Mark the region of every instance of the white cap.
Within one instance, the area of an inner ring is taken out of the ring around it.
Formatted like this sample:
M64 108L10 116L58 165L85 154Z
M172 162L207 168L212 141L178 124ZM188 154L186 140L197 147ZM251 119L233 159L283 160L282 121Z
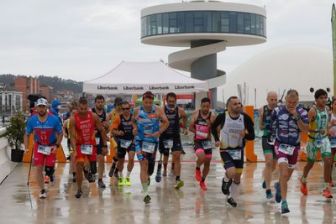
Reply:
M37 106L43 105L46 106L48 105L48 101L47 100L43 98L39 98L36 103L36 107Z

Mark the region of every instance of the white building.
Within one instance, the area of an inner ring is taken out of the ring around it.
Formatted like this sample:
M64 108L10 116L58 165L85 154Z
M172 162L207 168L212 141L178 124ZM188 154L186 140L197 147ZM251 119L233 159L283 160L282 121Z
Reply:
M22 111L22 94L21 92L13 91L0 91L0 109L1 115L5 115L6 116L14 114L15 112Z

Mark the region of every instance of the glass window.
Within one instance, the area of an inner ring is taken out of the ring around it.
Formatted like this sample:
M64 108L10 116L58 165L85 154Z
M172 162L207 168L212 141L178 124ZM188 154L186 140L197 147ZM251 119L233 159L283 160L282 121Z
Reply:
M162 14L157 14L156 16L156 20L157 32L158 34L162 34Z
M169 19L169 33L176 33L177 31L177 24L176 13L168 13Z
M186 27L185 32L190 33L194 32L193 25L193 21L194 17L192 12L186 12L185 15Z
M244 33L244 14L242 13L238 13L237 18L237 33Z
M217 33L221 32L221 19L220 14L219 12L216 12L212 13L212 31Z
M256 34L256 15L255 14L251 14L251 32L252 34Z
M156 15L151 15L150 18L150 35L156 35L157 33L157 26Z
M244 33L251 33L251 14L247 13L245 13L244 18Z
M222 13L221 16L221 32L228 33L230 29L230 18L228 13Z
M178 13L177 14L177 32L182 33L186 32L185 29L184 12L180 12Z
M169 32L169 20L168 13L164 13L162 17L163 23L163 33L166 34Z
M201 12L195 12L194 15L194 32L204 32L204 20L203 13Z
M237 13L235 12L229 12L229 32L232 33L237 33Z

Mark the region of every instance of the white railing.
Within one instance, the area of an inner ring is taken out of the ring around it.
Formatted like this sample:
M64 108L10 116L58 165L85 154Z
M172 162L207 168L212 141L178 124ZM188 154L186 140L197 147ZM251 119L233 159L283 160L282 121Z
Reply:
M0 185L14 169L17 163L11 162L10 157L10 148L8 144L8 142L6 138L0 138ZM6 130L7 129L3 127L1 128L0 129L0 135L4 133Z

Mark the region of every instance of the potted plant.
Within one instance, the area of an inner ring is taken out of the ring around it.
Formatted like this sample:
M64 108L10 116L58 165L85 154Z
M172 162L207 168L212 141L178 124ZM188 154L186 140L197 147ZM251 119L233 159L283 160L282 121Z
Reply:
M23 114L24 113L18 112L15 116L11 117L9 124L6 128L6 129L5 133L0 136L1 137L6 137L11 148L11 160L14 162L22 162L24 151L22 148L25 130L25 118Z

